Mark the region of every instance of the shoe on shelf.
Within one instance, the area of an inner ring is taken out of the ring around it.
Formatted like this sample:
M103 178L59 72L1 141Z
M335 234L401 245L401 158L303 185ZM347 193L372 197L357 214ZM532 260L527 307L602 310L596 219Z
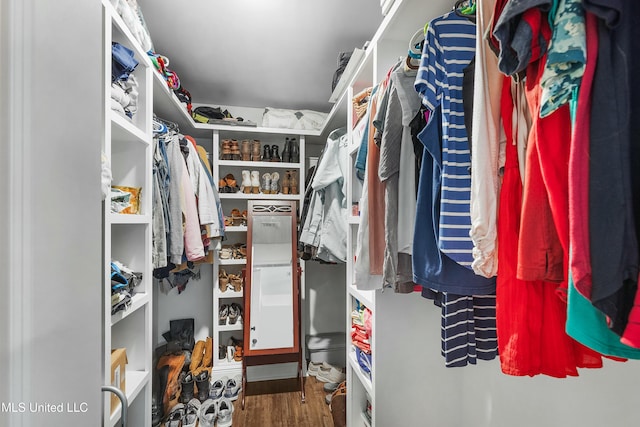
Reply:
M219 345L219 349L218 358L219 360L223 360L226 359L227 353L226 345Z
M320 369L316 377L319 381L326 382L341 382L346 379L346 375L341 370L331 366L330 370Z
M229 309L228 305L224 304L220 306L219 313L219 325L225 325L227 324L228 310Z
M224 269L220 269L219 272L219 288L221 292L225 292L228 288L230 280L228 275Z
M251 159L251 142L248 140L242 140L240 149L241 155L241 160L244 161L250 161Z
M270 194L278 194L279 192L279 188L278 181L280 177L279 173L274 171L271 175L271 179Z
M235 293L236 292L240 292L242 289L242 284L243 280L241 276L242 275L230 274L229 273L229 277L230 283Z
M290 194L290 179L291 171L287 170L286 170L284 175L282 179L282 194Z
M290 162L295 163L299 163L300 159L299 142L295 139L297 138L292 138L290 142L291 142L290 157Z
M281 158L282 162L290 162L291 147L291 143L289 139L290 138L285 138L285 143L282 152Z
M199 427L214 427L217 417L217 405L215 400L211 399L207 399L201 406L199 412Z
M236 303L232 303L230 306L229 311L229 325L236 324L239 319L241 319L242 315L242 306Z
M231 141L229 140L223 139L221 145L221 160L231 160Z
M232 362L236 359L234 359L235 355L235 347L230 345L228 345L227 348L227 360L228 362Z
M298 171L296 170L291 170L290 173L290 194L298 194Z
M227 187L231 190L226 192L230 192L234 193L239 191L240 189L235 178L233 174L230 173L225 176L224 180L226 181L227 185Z
M259 140L253 140L251 144L251 161L260 161L261 159L261 144Z
M272 154L271 161L274 162L280 162L281 160L280 156L279 155L279 148L278 146L274 144L271 148Z
M218 399L222 398L224 391L226 383L228 379L225 375L223 377L215 381L211 384L210 391L210 398L214 400L218 400ZM226 349L225 351L225 359L226 357Z
M231 143L231 154L232 160L241 160L241 155L238 141L232 138Z
M259 171L251 171L251 175L252 193L257 195L260 191L260 176Z
M243 224L244 220L242 214L239 209L235 208L231 210L231 216L233 223L234 226L239 226ZM251 190L251 186L249 186L249 193ZM245 190L246 192L246 188L245 186Z
M270 194L271 190L271 174L267 172L262 175L262 184L261 189L263 194Z
M269 145L265 144L263 148L264 149L263 152L262 161L271 161L272 157L272 153L271 148Z
M251 181L250 172L249 170L242 170L241 175L242 173L242 185L241 189L243 193L248 194L252 192L252 185Z
M217 427L232 427L232 416L234 409L231 400L224 398L217 401Z
M233 255L233 249L231 246L227 245L223 245L219 251L219 259L231 259Z
M194 398L187 403L185 414L183 420L182 427L196 427L198 422L198 418L199 412L201 406L201 402L197 399Z

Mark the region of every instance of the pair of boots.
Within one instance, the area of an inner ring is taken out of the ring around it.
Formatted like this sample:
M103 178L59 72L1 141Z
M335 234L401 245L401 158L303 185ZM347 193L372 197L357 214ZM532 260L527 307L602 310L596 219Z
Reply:
M259 171L255 171L243 170L242 173L242 191L246 194L251 194L249 193L258 194L260 191L260 184Z
M180 401L185 404L194 398L194 382L197 388L197 398L202 402L208 398L209 394L209 378L213 360L213 342L211 337L207 337L206 341L199 340L194 346L188 372L182 379L181 384L182 388Z
M279 190L279 185L278 183L280 176L278 172L271 173L266 173L262 175L262 194L278 194Z
M242 158L240 148L238 141L234 139L230 141L226 139L222 141L221 152L221 160L239 160Z
M280 162L281 160L279 153L279 147L275 144L271 146L267 145L264 146L262 161Z
M282 162L298 163L300 159L299 149L299 145L296 138L286 138L284 147L282 153Z
M298 170L286 170L284 176L282 180L282 194L298 194L298 180L297 176Z

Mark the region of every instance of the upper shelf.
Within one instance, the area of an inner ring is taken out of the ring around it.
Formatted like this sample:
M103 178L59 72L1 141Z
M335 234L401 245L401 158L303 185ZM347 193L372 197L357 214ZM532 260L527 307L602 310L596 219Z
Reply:
M300 169L302 164L298 163L278 162L260 161L248 161L226 160L218 160L216 163L220 166L242 167L249 168L270 168L293 169Z

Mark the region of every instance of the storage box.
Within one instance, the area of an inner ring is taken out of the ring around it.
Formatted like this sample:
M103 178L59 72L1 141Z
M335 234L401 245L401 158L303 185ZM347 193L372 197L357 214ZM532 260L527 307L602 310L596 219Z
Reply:
M322 333L314 335L306 335L307 359L315 363L325 362L340 367L346 366L346 333Z
M126 375L126 364L128 363L125 348L119 348L111 351L111 385L120 389L124 394L126 391L125 385ZM120 402L120 399L115 394L111 393L111 413L113 413Z

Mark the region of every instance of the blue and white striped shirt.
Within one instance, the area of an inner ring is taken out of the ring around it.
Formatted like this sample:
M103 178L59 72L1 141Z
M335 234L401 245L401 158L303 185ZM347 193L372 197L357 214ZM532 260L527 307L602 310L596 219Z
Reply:
M451 12L430 22L423 50L421 62L414 86L421 96L424 105L433 112L439 104L442 108L442 186L438 244L442 252L461 265L471 269L473 243L469 234L471 226L470 219L470 153L464 119L463 96L462 92L463 72L475 55L475 24Z

